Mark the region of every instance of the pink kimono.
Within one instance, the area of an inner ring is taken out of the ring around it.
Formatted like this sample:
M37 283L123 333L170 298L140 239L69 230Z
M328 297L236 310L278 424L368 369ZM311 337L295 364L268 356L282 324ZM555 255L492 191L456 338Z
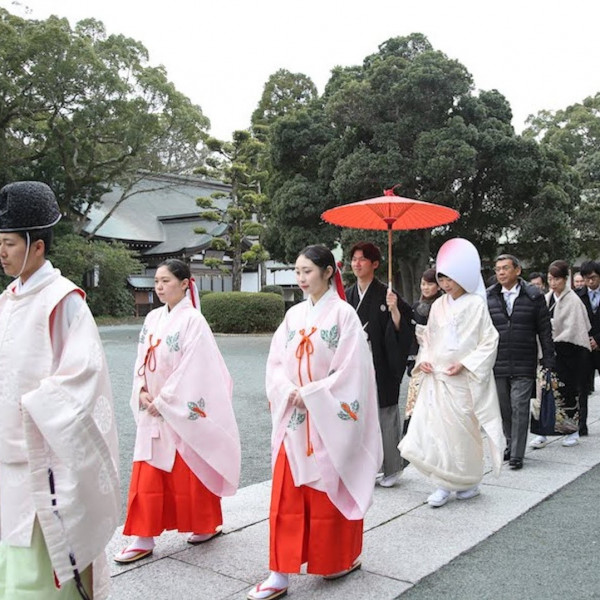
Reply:
M372 360L364 332L354 309L330 290L314 305L308 300L291 308L273 337L267 365L266 386L273 419L272 455L274 465L283 442L296 487L303 485L325 492L337 509L349 520L362 520L371 503L376 474L382 462L382 449L377 408L377 393ZM308 410L296 408L288 403L288 395L298 388Z
M205 319L186 296L170 311L164 306L149 313L141 330L134 378L131 405L137 424L134 461L144 461L157 468L169 472L173 469L176 451L195 475L212 493L220 497L234 494L239 484L241 454L239 435L232 404L232 381L211 331ZM153 398L153 402L161 416L154 417L139 408L139 394L144 385Z

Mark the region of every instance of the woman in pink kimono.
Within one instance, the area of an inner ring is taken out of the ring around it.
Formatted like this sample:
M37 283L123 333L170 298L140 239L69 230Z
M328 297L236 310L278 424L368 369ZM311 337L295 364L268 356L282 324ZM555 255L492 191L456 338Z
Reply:
M360 567L364 516L371 503L376 474L383 458L377 408L377 394L373 366L364 332L354 309L339 297L330 284L336 271L335 261L330 251L323 246L309 246L300 253L295 266L297 283L307 296L307 300L291 308L273 338L267 364L266 385L273 421L272 445L273 481L270 514L270 576L247 594L251 600L279 598L287 593L290 573L299 573L302 564L307 563L307 572L333 578L341 577Z
M221 496L234 494L238 486L240 469L240 447L238 430L232 406L232 381L206 320L192 304L187 294L191 279L189 267L180 260L170 259L159 265L155 277L155 290L164 306L149 313L141 330L131 403L137 426L134 460L124 534L136 536L126 548L114 557L117 562L126 563L136 561L152 553L155 543L153 538L166 529L193 532L188 538L190 544L204 543L219 534L222 526Z

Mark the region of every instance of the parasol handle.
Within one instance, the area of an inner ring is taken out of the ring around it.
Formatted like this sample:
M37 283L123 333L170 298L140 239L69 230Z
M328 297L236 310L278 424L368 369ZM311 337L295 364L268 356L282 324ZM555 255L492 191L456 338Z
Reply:
M387 222L388 230L388 288L391 292L392 288L392 227L393 223Z

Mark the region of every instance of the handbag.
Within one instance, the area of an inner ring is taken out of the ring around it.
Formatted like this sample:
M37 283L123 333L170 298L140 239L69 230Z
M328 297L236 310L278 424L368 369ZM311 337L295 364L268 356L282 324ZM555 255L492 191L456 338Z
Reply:
M545 435L550 435L555 432L556 414L556 404L553 385L552 384L552 374L550 370L547 370L541 392L540 416L539 420L540 428L547 432Z
M548 369L542 369L538 374L538 383L539 387L538 392L538 400L533 403L538 404L532 412L531 425L531 432L537 435L555 435L556 415L556 404L555 391L558 387L558 382L555 375Z

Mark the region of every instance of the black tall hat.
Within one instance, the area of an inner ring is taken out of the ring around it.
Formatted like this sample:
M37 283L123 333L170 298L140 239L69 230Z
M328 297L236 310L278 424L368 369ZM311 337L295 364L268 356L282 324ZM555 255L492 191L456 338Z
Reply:
M45 229L54 226L61 218L60 210L54 194L48 185L42 182L30 181L23 181L5 185L0 191L0 233Z

